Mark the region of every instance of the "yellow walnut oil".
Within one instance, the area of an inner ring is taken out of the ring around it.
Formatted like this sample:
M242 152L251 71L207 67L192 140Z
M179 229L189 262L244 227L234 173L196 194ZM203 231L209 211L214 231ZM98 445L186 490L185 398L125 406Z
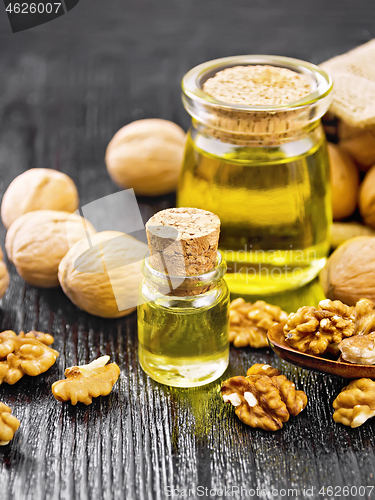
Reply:
M144 280L140 289L140 298L138 308L138 319L139 361L144 371L153 379L161 383L178 387L195 387L204 385L219 378L227 368L229 360L228 325L229 305L229 291L225 282L222 278L212 289L200 295L183 297L166 296L159 293L153 287L151 283Z
M231 291L240 294L253 295L257 298L297 288L312 280L324 266L330 243L331 205L329 182L329 167L324 133L320 122L298 139L272 146L241 146L225 143L209 135L195 121L187 139L184 164L178 191L178 206L193 207L211 211L221 218L221 228L219 248L229 268L225 278Z

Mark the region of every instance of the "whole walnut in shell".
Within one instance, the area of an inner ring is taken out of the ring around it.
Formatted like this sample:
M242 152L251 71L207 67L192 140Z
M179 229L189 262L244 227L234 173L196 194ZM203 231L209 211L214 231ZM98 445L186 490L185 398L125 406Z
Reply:
M131 313L137 305L137 295L139 286L142 279L141 268L142 259L148 249L147 245L124 233L113 231L106 231L98 233L91 238L91 247L85 239L74 245L62 260L59 266L59 281L65 293L73 303L85 311L98 316L109 318L121 317Z
M159 195L168 193L176 189L179 175L182 165L185 140L185 133L179 126L172 122L160 119L146 119L133 122L120 129L111 140L108 146L105 159L109 175L116 184L123 188L133 188L137 195Z
M375 229L375 164L367 173L361 185L360 189L359 202L359 206L360 212L366 224L371 227Z
M331 255L328 259L326 264L320 274L320 281L326 297L332 300L339 300L349 305L354 305L362 298L366 298L375 302L375 237L369 236L362 236L351 239L339 246Z
M50 210L40 210L27 213L15 220L8 231L6 237L6 250L9 260L14 263L18 273L25 281L32 285L46 288L58 286L59 282L57 275L59 263L71 246L86 236L86 231L91 235L97 233L89 221L78 215L67 212Z
M333 218L337 220L347 217L353 213L357 205L359 181L359 175L358 170L354 162L346 152L338 146L329 143L328 148L332 186L332 202Z
M15 219L28 212L44 209L74 212L79 208L79 199L77 189L72 179L67 175L54 169L38 168L28 170L17 177L11 183L4 194L1 206L1 216L4 226L8 229Z
M348 240L360 236L375 236L375 231L369 227L359 223L355 222L334 222L331 227L331 248L334 249Z
M348 126L343 123L339 128L339 135L340 139L339 146L343 149L356 161L362 171L367 171L375 162L375 128L367 129L356 128Z
M3 253L1 247L0 248L0 299L4 295L8 287L10 279L9 276L6 265L3 261Z

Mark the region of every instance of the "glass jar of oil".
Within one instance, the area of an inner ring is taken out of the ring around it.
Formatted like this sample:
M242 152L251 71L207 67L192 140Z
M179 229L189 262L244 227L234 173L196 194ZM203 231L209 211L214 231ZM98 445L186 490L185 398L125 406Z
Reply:
M200 65L186 74L182 82L184 106L192 117L192 125L188 135L184 162L178 189L177 206L190 206L214 212L222 219L219 248L228 266L226 277L231 292L258 298L297 288L312 280L324 266L329 248L331 209L329 169L325 138L320 119L329 107L332 82L328 74L315 65L291 58L272 56L240 56L212 61ZM251 65L289 69L304 78L309 86L308 94L299 100L275 105L256 105L227 103L209 95L204 90L205 81L224 69Z
M144 278L139 290L138 313L139 362L142 368L151 378L166 385L178 387L195 387L207 384L219 378L227 368L229 361L228 327L229 323L229 290L224 279L226 264L218 251L217 264L213 269L201 275L185 276L181 279L161 273L151 266L150 258L146 257L143 264ZM178 281L178 291L171 291L171 283Z

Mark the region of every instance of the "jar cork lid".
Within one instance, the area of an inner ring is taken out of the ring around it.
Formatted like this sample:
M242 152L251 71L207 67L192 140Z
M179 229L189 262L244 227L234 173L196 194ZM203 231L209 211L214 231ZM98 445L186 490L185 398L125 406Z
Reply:
M267 65L249 65L247 66L240 66L230 67L218 72L215 76L208 79L203 85L203 90L209 95L228 104L251 105L267 105L267 106L287 104L302 99L312 92L312 84L304 75L286 68L278 67Z
M220 229L220 220L214 213L194 208L172 208L156 213L146 224L146 232L151 256L150 261L152 267L162 273L178 276L191 276L203 274L214 268L216 264L218 244Z

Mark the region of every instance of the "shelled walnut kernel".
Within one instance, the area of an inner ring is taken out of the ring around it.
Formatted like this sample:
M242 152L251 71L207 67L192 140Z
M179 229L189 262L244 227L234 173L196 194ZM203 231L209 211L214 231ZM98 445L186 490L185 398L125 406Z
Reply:
M17 338L28 338L32 339L37 340L48 346L49 346L54 342L54 338L52 335L37 331L33 330L27 333L21 331Z
M105 396L110 393L114 384L117 380L120 374L120 370L117 364L113 363L107 365L110 358L109 356L102 356L89 364L81 366L75 366L65 369L66 380L59 380L52 385L52 391L55 398L59 401L64 402L70 400L74 406L78 401L87 405L91 404L93 397Z
M302 391L296 391L294 383L290 381L276 369L266 364L255 364L248 371L246 377L240 376L233 377L222 383L221 391L224 402L229 402L236 407L235 413L242 422L249 426L271 431L275 431L282 428L283 424L289 420L290 415L296 416L306 407L307 401L307 395Z
M370 379L364 378L351 381L349 385L344 387L333 403L333 407L335 411L332 418L337 422L347 426L354 428L359 426L366 422L369 418L375 416L375 382Z
M356 364L375 365L375 331L367 335L356 335L341 341L338 346L339 351L341 351L341 356L342 360L348 362Z
M320 302L318 308L307 306L302 307L295 313L290 314L284 327L285 340L292 347L302 352L317 355L325 353L331 344L337 344L346 338L356 335L366 335L375 328L375 314L374 303L370 300L366 299L362 299L357 302L355 306L348 306L344 304L339 300L333 301L326 299Z
M48 370L55 362L60 353L50 347L46 344L53 342L53 337L47 334L33 331L26 334L22 331L18 336L12 331L0 332L0 385L4 382L12 385L19 381L25 375L36 376ZM37 335L42 341L38 340Z
M249 346L255 348L260 348L268 346L267 337L267 331L273 326L287 318L287 313L282 311L280 307L268 304L263 301L258 301L253 304L245 302L244 298L237 298L230 303L230 316L229 341L233 343L235 347L240 347Z
M13 438L15 433L19 427L20 423L18 419L11 414L11 409L5 404L0 402L0 446L4 446L8 444Z

